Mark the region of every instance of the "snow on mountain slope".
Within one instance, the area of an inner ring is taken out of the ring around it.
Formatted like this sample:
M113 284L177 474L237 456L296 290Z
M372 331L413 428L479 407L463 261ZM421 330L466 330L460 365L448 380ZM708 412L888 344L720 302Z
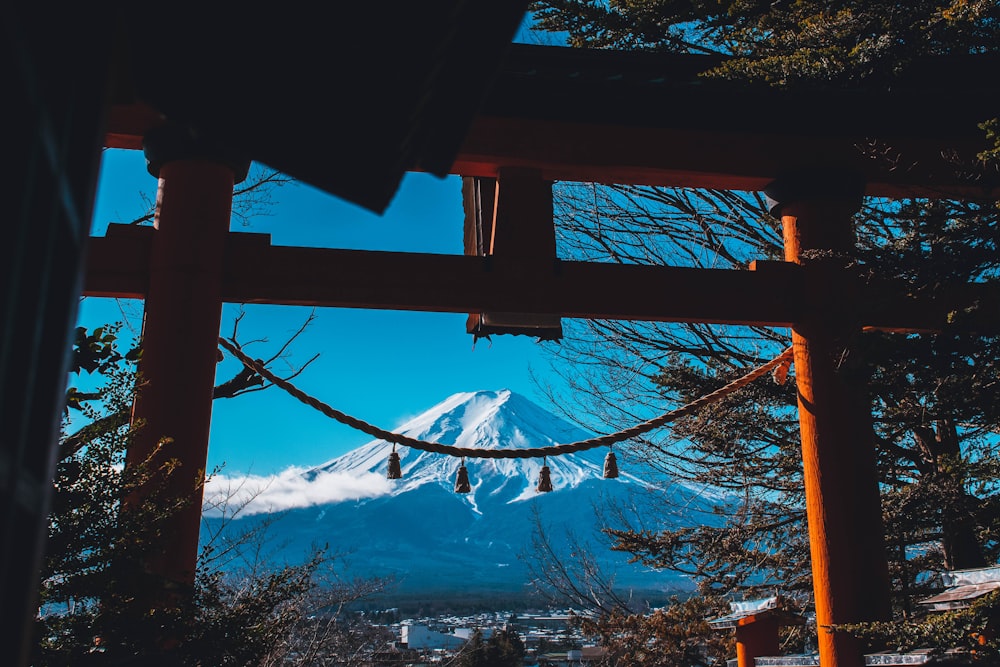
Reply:
M629 507L637 496L656 494L656 516L669 516L671 527L718 521L712 510L725 498L679 484L657 487L624 469L617 479L603 479L604 447L547 458L554 492L536 492L541 458L465 459L473 492L457 495L452 488L462 458L398 446L403 479L385 480L391 444L378 439L316 467L288 473L277 486L282 501L271 506L289 509L271 528L288 561L307 552L311 545L327 543L336 551L350 552L361 574L397 574L404 590L481 589L515 591L524 588L528 574L522 558L530 549L536 519L547 525L547 534L558 548L569 548L570 534L591 545L609 571L616 571L622 585L666 589L690 587L690 583L674 575L649 572L599 545L599 523L594 510L610 502ZM581 441L591 435L509 390L457 393L395 430L414 439L477 449L526 449ZM289 487L313 487L297 505ZM267 488L253 502L268 503ZM235 529L253 516L232 522Z
M525 398L508 390L455 394L399 428L397 432L414 439L461 447L487 450L506 449L529 449L576 442L590 438L591 434L544 410ZM504 494L508 502L522 501L536 496L535 486L543 460L536 458L467 458L465 462L473 489L466 498L471 505L486 495ZM400 457L403 478L394 483L393 494L406 493L425 484L434 483L451 488L462 459L407 447L396 447ZM550 467L554 491L577 487L586 480L602 477L606 446L586 451L550 457L544 462ZM383 440L376 440L311 470L305 474L378 472L384 476L393 446ZM523 482L517 494L510 496L510 485L515 479ZM623 473L623 482L643 484L639 478Z

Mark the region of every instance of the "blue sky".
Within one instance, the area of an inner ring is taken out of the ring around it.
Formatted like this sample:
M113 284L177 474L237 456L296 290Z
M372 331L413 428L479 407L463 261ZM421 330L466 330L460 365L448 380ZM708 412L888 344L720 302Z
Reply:
M552 381L547 357L541 346L528 337L501 336L475 343L465 331L465 315L329 308L316 310L316 320L294 344L288 362L299 365L317 352L321 357L294 381L303 389L339 409L389 430L456 392L508 388L545 406L545 400L532 378L533 373ZM234 226L234 230L272 234L272 244L462 254L462 216L461 183L457 176L441 179L425 174L408 174L387 211L381 216L299 183L278 188L268 214L253 218L249 227ZM319 464L369 441L370 437L336 423L274 389L214 402L208 468L225 464L225 473L271 474L289 467ZM156 180L147 174L141 151L106 150L103 157L92 234L102 236L108 222L129 221L141 215L155 194ZM279 306L248 306L239 334L243 340L265 337L271 341L249 348L256 356L267 356L308 318L310 308ZM91 328L109 322L126 321L125 331L139 332L142 302L87 298L81 303L80 324ZM227 335L240 308L228 303L223 310L222 331ZM223 363L219 377L236 369Z

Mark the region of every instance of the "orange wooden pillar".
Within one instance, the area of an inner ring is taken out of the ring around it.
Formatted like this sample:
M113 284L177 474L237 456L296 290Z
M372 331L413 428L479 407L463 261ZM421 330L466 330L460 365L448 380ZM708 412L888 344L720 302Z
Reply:
M126 502L126 509L149 497L163 506L179 498L185 504L147 536L149 551L141 565L148 584L182 592L194 582L203 490L221 314L221 284L225 244L229 228L234 183L246 176L247 163L234 165L211 154L182 132L166 127L146 137L145 147L151 174L158 176L155 223L142 336L142 355L139 366L141 385L133 406L133 420L140 428L126 456L126 468L135 471L145 464L153 475L149 482ZM167 476L157 473L173 461L179 465ZM141 591L155 602L164 593Z
M741 619L737 622L735 633L738 667L755 667L757 657L766 656L776 656L779 652L779 629L780 623L777 615L766 612Z
M779 655L780 645L779 631L781 626L794 625L802 625L806 622L801 615L787 611L783 600L779 597L754 600L746 600L739 602L731 602L732 613L725 616L707 621L710 627L721 630L733 629L735 633L737 660L737 667L755 667L757 658L762 657L774 657Z
M889 616L889 590L867 378L855 347L860 332L845 266L854 253L853 214L859 209L864 184L846 174L816 171L776 180L766 191L783 223L786 261L802 264L808 302L792 330L817 625L820 662L823 667L861 666L865 661L858 643L843 633L828 633L824 628L833 624L883 619Z

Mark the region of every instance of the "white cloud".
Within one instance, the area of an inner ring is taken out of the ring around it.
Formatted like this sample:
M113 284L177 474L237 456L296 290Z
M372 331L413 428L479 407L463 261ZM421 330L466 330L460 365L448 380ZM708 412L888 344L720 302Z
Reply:
M238 476L215 475L206 483L203 513L213 516L228 515L235 513L245 516L342 501L375 497L389 493L393 488L383 475L366 472L357 474L340 472L318 472L310 479L302 474L308 469L291 467L275 475L265 476L254 475Z

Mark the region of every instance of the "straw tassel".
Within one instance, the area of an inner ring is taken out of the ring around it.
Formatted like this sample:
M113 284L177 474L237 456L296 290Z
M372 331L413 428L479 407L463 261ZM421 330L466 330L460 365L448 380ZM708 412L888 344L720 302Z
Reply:
M619 473L616 456L610 446L604 462L604 471L603 475L605 479L613 479L619 477Z
M455 493L467 493L471 492L471 487L466 466L463 458L457 472L454 489Z
M786 382L792 361L791 358L787 358L772 370L772 377L775 383L782 386Z
M387 479L393 480L401 478L401 469L400 456L395 450L395 443L393 449L389 456L387 472Z
M550 492L554 490L552 484L550 477L550 470L546 463L546 459L543 459L543 465L540 470L536 491L540 493Z

